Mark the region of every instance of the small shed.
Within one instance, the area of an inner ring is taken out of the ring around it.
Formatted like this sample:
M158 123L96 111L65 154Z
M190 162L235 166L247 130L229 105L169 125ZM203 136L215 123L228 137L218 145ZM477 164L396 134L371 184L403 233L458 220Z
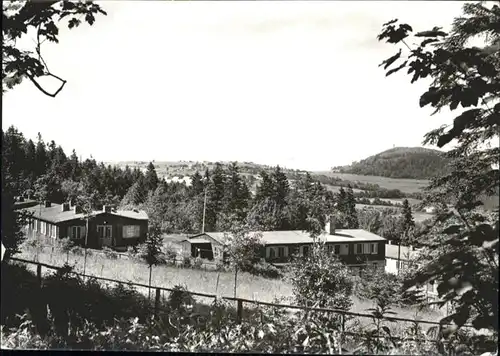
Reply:
M187 256L199 257L204 259L213 260L214 254L213 255L212 242L202 236L197 236L192 238L183 240L181 243L182 247L182 255Z

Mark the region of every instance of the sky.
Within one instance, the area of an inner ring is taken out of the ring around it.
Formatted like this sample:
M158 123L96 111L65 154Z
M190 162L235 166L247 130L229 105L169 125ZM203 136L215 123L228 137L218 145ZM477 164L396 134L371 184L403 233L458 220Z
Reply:
M59 44L44 43L41 51L51 71L68 81L56 99L45 96L27 80L4 95L2 127L15 126L28 138L35 140L39 131L45 141L55 140L69 155L73 149L85 159L91 156L99 161L244 161L309 170L327 170L334 166L349 164L395 146L420 146L426 132L452 121L453 116L446 112L431 117L432 108L419 108L419 98L426 88L426 82L410 84L410 77L402 73L387 77L379 64L399 48L376 40L383 23L395 18L410 24L417 32L438 25L446 30L455 16L460 15L463 2L406 2L388 1L274 2L106 1L100 3L109 16L99 16L93 26L83 25L73 30L61 27ZM48 90L57 87L58 83L49 79L40 81ZM33 48L33 36L27 37L21 45Z

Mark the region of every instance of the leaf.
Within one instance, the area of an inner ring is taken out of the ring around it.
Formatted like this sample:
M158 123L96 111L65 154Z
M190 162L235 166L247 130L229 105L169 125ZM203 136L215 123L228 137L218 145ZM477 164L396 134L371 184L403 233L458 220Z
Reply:
M95 22L95 18L93 14L91 13L87 13L85 17L85 19L91 26Z
M443 37L447 36L447 33L444 32L436 29L434 29L430 31L423 31L415 34L416 37L436 37L440 36Z
M433 43L438 41L437 39L429 38L431 39L427 39L423 41L422 40L421 46L424 47L428 44Z
M401 49L400 49L398 53L385 60L381 63L380 62L379 67L383 65L384 65L384 69L386 69L399 58L400 58L402 52Z
M398 19L394 19L392 20L391 20L383 24L384 27L395 23L399 20Z
M399 66L390 70L386 73L386 76L388 76L396 72L405 67L408 61L403 62L400 66Z
M81 22L80 20L76 18L73 18L69 20L68 24L68 28L71 29L79 26Z

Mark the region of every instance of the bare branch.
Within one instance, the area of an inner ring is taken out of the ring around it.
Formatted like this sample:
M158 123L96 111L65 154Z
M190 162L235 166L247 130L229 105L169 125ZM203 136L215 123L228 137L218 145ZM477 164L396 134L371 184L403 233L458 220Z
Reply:
M57 76L50 73L48 73L45 75L51 76L61 81L62 83L61 85L56 92L52 94L48 92L35 80L34 76L28 75L27 74L28 77L35 86L38 89L43 93L48 96L52 97L56 97L66 84L66 80L64 80Z

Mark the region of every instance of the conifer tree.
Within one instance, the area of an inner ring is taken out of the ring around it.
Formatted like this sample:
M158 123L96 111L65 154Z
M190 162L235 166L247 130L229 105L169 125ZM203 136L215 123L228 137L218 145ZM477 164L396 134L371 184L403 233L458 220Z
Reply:
M159 183L159 179L156 172L154 164L150 162L147 167L147 170L145 174L144 180L144 184L145 188L149 191L153 191L157 188Z
M415 227L415 222L413 216L412 210L408 200L404 199L403 203L402 222L402 226L401 230L403 234L402 239L404 244L410 244L412 241L412 236L411 238L412 231Z

